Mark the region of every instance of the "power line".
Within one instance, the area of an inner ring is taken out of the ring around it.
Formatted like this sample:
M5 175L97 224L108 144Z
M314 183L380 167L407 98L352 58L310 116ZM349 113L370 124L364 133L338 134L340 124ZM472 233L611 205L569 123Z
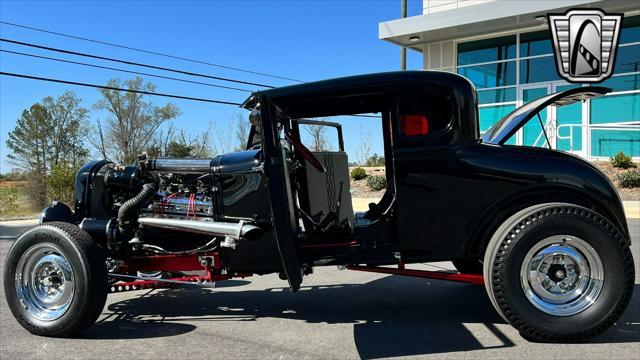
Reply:
M286 77L280 76L234 67L213 63L201 60L192 59L169 54L122 45L83 37L61 33L53 31L4 21L0 21L1 24L22 28L69 38L95 43L115 47L164 57L201 64L236 71L285 80L296 82L304 82L304 81Z
M144 67L165 71L178 73L191 76L201 77L224 81L269 88L275 88L273 86L257 83L238 80L233 79L202 74L181 70L158 66L139 63L131 61L112 58L84 53L73 51L50 47L3 38L0 38L0 41L35 48L51 51L73 55L108 61L121 63L129 65Z
M116 68L80 62L32 54L0 49L1 52L24 56L60 62L79 65L96 68L116 71L158 78L171 80L183 82L214 87L245 92L251 93L254 92L250 90L214 84L183 79L159 75Z
M29 75L5 72L0 71L0 75L22 78L36 80L59 83L73 85L96 88L109 90L129 92L141 94L172 98L205 102L239 106L242 104L238 103L225 101L212 99L199 98L177 95L161 93L156 93L147 91L126 89L108 86L99 85L79 82L64 80L40 77Z

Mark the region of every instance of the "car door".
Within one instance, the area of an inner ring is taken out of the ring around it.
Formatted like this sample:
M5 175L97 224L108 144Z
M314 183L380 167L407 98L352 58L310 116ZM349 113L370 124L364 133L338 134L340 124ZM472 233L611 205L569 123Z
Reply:
M264 168L267 178L267 185L269 189L270 204L272 211L272 218L278 250L280 254L282 265L292 291L294 292L298 290L302 281L302 269L298 262L295 243L297 231L297 224L295 216L293 193L286 157L286 149L281 145L280 126L277 116L277 107L271 104L263 95L260 102L260 111L262 126L262 147L264 155Z

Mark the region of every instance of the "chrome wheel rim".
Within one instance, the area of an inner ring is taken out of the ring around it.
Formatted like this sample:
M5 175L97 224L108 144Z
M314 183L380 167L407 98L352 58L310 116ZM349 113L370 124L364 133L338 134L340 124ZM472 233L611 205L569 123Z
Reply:
M522 264L520 275L522 288L527 299L538 309L548 314L556 316L570 316L586 310L596 301L602 289L604 277L603 263L594 248L585 241L577 237L568 235L556 235L544 239L533 247L526 255Z
M53 321L63 316L69 308L73 299L75 291L73 270L69 262L59 249L54 246L46 244L39 244L31 247L21 256L17 264L15 276L15 285L17 296L22 307L35 318L44 321Z

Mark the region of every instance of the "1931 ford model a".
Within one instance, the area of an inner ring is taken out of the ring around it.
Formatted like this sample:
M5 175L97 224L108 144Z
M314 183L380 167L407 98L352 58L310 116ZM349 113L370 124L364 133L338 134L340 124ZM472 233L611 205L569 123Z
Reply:
M41 224L25 232L13 245L6 259L4 281L7 302L16 319L32 333L49 336L74 336L91 325L101 313L109 290L132 289L176 283L206 283L255 274L279 273L294 293L314 266L336 265L358 270L435 278L483 284L498 313L528 338L549 341L578 341L610 328L627 306L635 279L629 233L619 197L610 182L590 164L574 156L549 149L505 145L521 127L548 106L560 106L606 94L609 88L583 87L548 96L529 103L506 116L480 138L475 89L465 78L445 72L399 72L350 77L303 84L254 93L242 106L250 111L251 129L246 150L209 159L148 159L143 155L137 165L121 166L104 160L87 163L77 174L75 212L61 202L43 210ZM348 163L339 124L306 120L313 117L378 113L383 131L387 189L381 200L362 213L353 213L349 189ZM300 126L306 124L332 126L339 131L338 151L309 151L301 141ZM452 259L460 273L407 270L405 264Z

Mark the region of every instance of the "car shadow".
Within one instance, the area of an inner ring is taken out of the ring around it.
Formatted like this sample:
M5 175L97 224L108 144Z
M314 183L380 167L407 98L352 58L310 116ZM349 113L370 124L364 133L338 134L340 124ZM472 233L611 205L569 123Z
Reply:
M388 276L363 284L324 285L302 287L298 294L291 294L286 287L262 290L232 291L217 291L205 288L188 287L176 289L139 291L139 296L111 304L105 311L105 316L85 333L85 338L102 339L125 339L175 336L193 331L201 321L257 321L261 318L281 318L304 321L308 323L353 324L354 341L361 358L375 358L416 355L510 347L516 346L495 324L505 324L490 304L482 286L422 280L398 276ZM640 314L640 285L636 284L634 294L628 309L616 326L600 336L593 339L589 343L619 343L640 341L637 325ZM479 339L472 333L475 328L494 335ZM241 286L247 283L241 281L227 286Z

